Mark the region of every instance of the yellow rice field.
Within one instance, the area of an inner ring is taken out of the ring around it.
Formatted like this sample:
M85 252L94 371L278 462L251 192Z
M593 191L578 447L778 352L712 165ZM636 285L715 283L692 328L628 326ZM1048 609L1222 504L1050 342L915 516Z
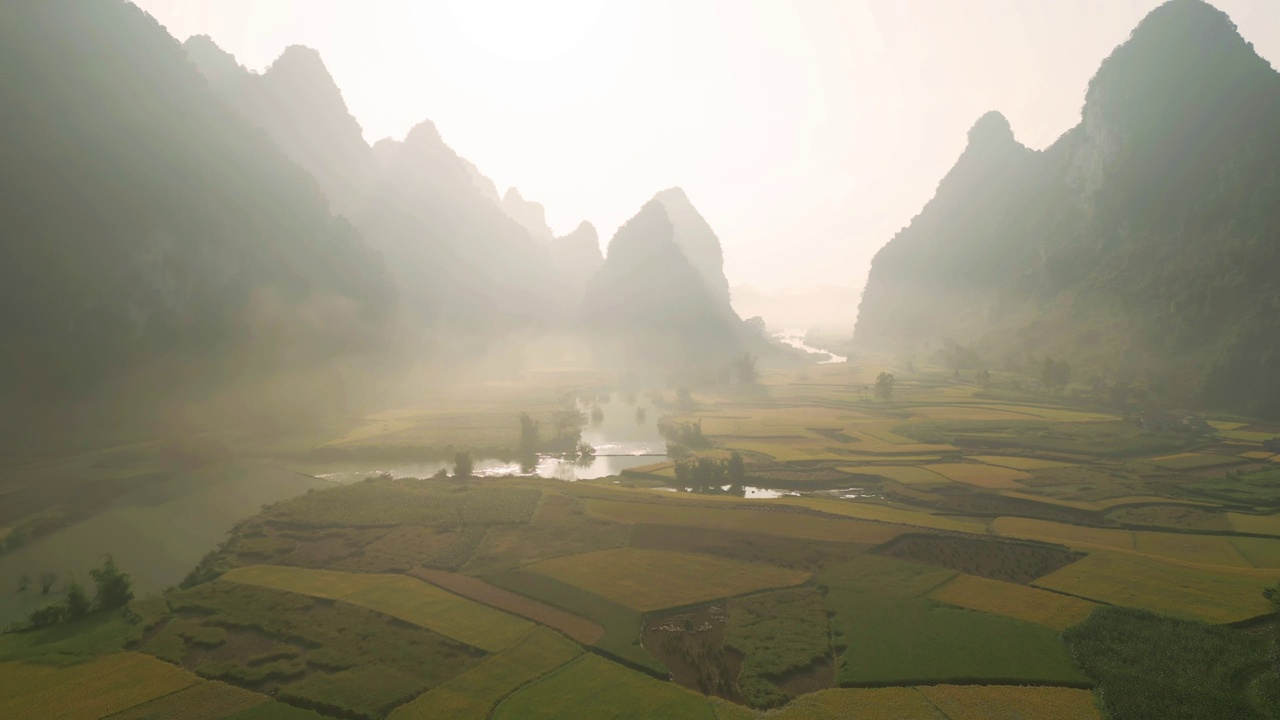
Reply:
M933 600L973 610L1040 624L1061 631L1083 621L1098 606L1093 602L1036 588L964 574L960 574L930 594Z
M1087 690L1051 687L937 685L917 688L923 695L950 720L1102 720L1102 715L1096 704L1094 694Z
M429 629L464 643L492 652L498 652L516 643L535 627L533 623L448 592L434 585L402 575L364 574L278 566L257 565L233 569L222 576L224 580L337 600L368 608Z
M1031 475L1023 471L1005 467L976 463L944 463L924 466L928 470L935 472L951 480L983 488L998 489L1015 489L1023 487L1018 481L1030 479Z
M1175 616L1215 623L1229 623L1259 616L1271 612L1270 603L1261 593L1280 580L1280 571L1224 568L1213 572L1142 557L1098 552L1035 581L1033 585L1113 604L1150 610Z
M103 657L84 664L61 668L16 662L0 664L0 718L29 718L56 717L60 720L97 720L199 683L199 678L185 670L140 653L120 653ZM50 714L52 708L58 708L56 716Z
M890 687L886 688L844 688L824 690L799 697L781 710L769 716L771 720L949 720L918 689L906 687Z
M794 586L809 580L809 573L772 566L760 565L700 554L630 548L619 548L551 559L532 565L526 569L584 589L641 612L693 604L768 588Z

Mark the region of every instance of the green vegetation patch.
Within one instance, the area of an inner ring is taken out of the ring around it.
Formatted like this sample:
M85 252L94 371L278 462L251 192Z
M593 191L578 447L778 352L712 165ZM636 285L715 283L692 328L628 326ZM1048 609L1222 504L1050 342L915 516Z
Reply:
M239 712L225 718L224 720L329 720L329 718L309 709L301 708L284 703L272 701L244 711Z
M846 561L861 554L871 547L871 543L842 543L732 530L668 525L637 525L631 530L630 545L639 548L696 553L721 556L749 563L760 563L811 572L828 564Z
M925 443L947 443L966 448L1045 451L1092 456L1123 457L1155 454L1183 449L1188 439L1179 436L1154 433L1128 422L1073 422L974 420L933 420L929 421L913 421L893 428L894 432Z
M1002 617L944 606L922 597L954 575L954 571L915 565L878 556L866 556L818 574L819 587L824 591L839 660L836 674L841 685L983 680L1017 683L1088 683L1088 679L1072 663L1055 632L1045 627Z
M366 665L331 674L313 674L281 688L278 695L281 700L334 715L374 719L383 717L393 708L410 700L423 690L421 681L412 674L398 672L374 665Z
M641 615L637 612L599 596L544 575L525 571L514 571L484 578L492 584L537 600L593 621L604 627L604 634L594 646L631 665L664 675L668 672L640 644Z
M530 685L508 698L499 705L493 716L497 720L526 720L576 718L610 718L614 720L650 720L654 718L668 718L684 720L717 720L708 699L672 683L664 682L629 670L596 655L588 654L546 678Z
M99 656L120 651L130 642L141 638L142 624L131 624L119 610L97 612L80 619L37 630L0 635L0 662L18 660L36 663L65 666L82 663Z
M1077 661L1101 686L1100 698L1110 717L1116 720L1135 718L1160 718L1164 720L1199 720L1203 718L1231 718L1235 720L1266 719L1247 698L1245 679L1268 665L1268 639L1264 636L1198 622L1179 620L1140 610L1117 607L1101 607L1083 623L1064 632L1064 640Z
M528 621L467 599L420 580L399 575L356 574L340 572L275 566L251 566L232 570L222 577L227 581L312 595L365 607L435 631L463 643L492 652L497 652L515 643L534 627Z
M540 493L538 489L495 480L462 483L434 480L394 480L380 478L308 493L283 503L269 511L269 519L304 526L472 525L481 525L529 522L536 510Z
M479 666L422 695L415 700L397 709L391 716L392 720L487 720L499 701L522 686L558 668L582 654L582 648L552 630L538 628L517 645L487 660Z
M780 706L800 691L834 686L830 636L823 597L815 588L805 587L750 596L730 601L729 617L724 644L744 655L738 678L738 687L747 703L755 707Z
M203 625L228 628L229 640L211 653L180 645L174 662L198 662L200 672L254 685L269 679L280 681L298 677L325 677L338 666L370 668L415 678L417 692L425 691L476 665L483 653L444 636L364 608L261 587L219 581L170 595L171 606L185 618L198 618ZM167 647L177 635L165 627L141 649L153 653L156 646ZM298 656L270 651L284 643L307 648Z

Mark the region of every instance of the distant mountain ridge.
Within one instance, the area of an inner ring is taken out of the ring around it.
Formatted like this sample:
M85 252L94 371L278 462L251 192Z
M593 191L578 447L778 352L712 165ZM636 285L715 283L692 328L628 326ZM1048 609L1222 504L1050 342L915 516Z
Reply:
M1024 365L1035 357L1068 357L1084 373L1108 380L1144 381L1172 402L1196 402L1253 413L1280 416L1280 279L1272 269L1280 266L1280 75L1245 42L1227 15L1200 0L1172 0L1152 11L1104 62L1089 85L1080 123L1041 153L1019 146L1003 117L990 113L973 126L966 150L920 214L876 255L861 304L855 343L912 354L938 351L946 342L972 346L991 367Z
M318 53L306 47L290 46L262 75L249 72L206 37L196 36L184 43L190 57L231 105L266 132L291 158L310 171L330 198L335 210L350 218L369 244L385 254L412 325L483 338L525 325L549 322L559 311L556 277L547 247L551 232L536 238L530 230L542 216L541 207L510 192L504 201L491 180L447 145L432 122L426 120L412 129L403 141L382 140L369 147Z

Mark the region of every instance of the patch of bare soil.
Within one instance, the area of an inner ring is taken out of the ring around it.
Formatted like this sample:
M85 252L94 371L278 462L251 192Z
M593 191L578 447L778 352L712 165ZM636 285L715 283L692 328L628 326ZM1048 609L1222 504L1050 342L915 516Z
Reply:
M717 603L693 610L648 619L644 625L643 644L646 650L670 670L672 678L676 683L704 694L719 696L734 702L744 702L735 684L742 665L742 656L723 647L728 616L724 605Z

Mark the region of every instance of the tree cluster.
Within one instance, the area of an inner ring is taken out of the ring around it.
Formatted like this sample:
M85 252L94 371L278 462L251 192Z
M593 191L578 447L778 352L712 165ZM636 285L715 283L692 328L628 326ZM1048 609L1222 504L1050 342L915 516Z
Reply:
M108 610L124 608L134 596L132 578L118 567L111 555L106 555L101 566L90 571L90 575L95 585L95 594L91 600L83 585L73 578L69 584L62 600L32 611L21 629L38 629L81 618L96 610ZM42 588L47 595L56 579L50 580L53 574L47 573L42 576Z

